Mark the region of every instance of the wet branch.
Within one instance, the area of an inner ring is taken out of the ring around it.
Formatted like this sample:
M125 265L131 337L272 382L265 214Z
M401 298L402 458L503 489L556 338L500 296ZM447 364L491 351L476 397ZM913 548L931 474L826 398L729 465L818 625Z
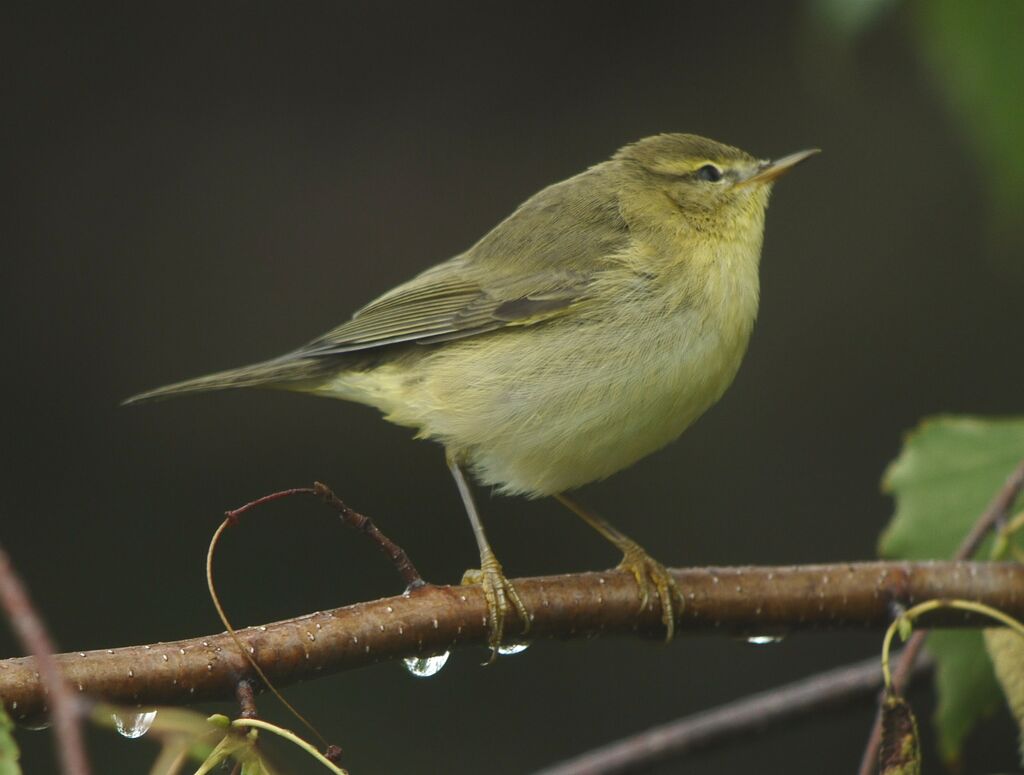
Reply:
M1024 617L1024 566L1014 563L875 563L806 566L679 569L672 571L687 603L676 624L680 633L758 634L820 629L881 629L890 623L893 605L909 606L921 601L954 597L979 601L1019 618ZM486 604L478 586L453 587L425 585L400 595L238 631L242 642L277 686L378 662L471 646L486 647L488 633ZM250 667L226 633L174 642L56 655L55 660L74 690L113 702L144 705L177 704L234 697L240 679L256 680ZM607 635L664 637L658 608L638 610L639 594L631 574L613 571L520 579L514 582L533 619L531 639L589 637ZM38 720L44 713L46 697L33 658L0 660L0 694L12 718L23 723ZM922 622L922 626L982 626L986 622L961 612L941 611ZM514 618L507 623L507 637L515 639L523 624Z

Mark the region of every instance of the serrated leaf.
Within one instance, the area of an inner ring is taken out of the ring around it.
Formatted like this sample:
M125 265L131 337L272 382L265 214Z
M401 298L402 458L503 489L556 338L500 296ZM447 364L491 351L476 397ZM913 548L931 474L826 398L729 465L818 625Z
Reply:
M926 647L936 660L935 682L938 696L938 703L934 719L939 735L939 746L942 757L950 765L957 761L967 736L977 723L997 710L1001 701L1000 690L980 631L933 631L927 638Z
M908 436L899 457L888 467L882 487L896 498L896 512L881 537L879 546L882 556L904 559L949 559L978 517L1014 468L1024 457L1024 417L996 418L941 416L926 420Z
M5 710L4 705L0 701L0 775L21 775L21 769L18 763L20 757L20 753L13 736L14 725Z
M990 418L943 416L927 420L908 436L899 457L888 467L882 486L896 498L895 514L880 539L880 552L885 556L901 559L946 559L951 557L1006 479L1024 457L1024 418ZM980 719L1000 706L1000 691L980 633L963 631L931 632L926 645L937 661L936 678L938 705L935 716L941 753L947 761L955 761L969 732Z

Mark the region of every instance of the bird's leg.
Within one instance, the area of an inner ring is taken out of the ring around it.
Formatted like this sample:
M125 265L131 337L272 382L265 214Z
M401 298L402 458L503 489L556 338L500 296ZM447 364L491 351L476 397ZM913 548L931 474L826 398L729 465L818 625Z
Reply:
M654 559L636 542L616 529L607 521L564 494L555 494L555 498L623 552L623 558L618 567L631 573L637 581L641 597L641 610L649 604L652 588L661 604L662 620L666 628L666 641L673 639L676 617L682 610L684 602L674 579L665 566Z
M462 580L463 584L481 584L489 612L491 654L488 662L494 662L503 637L505 618L511 608L515 608L523 624L523 633L529 632L530 624L529 613L512 584L504 575L502 568L489 544L467 479L460 465L449 456L448 464L454 478L471 524L480 553L480 569L466 570Z

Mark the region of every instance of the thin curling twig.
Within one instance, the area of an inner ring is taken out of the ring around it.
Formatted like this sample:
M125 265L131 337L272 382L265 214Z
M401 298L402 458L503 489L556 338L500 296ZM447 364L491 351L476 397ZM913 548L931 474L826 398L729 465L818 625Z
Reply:
M238 519L243 515L262 505L298 495L312 495L316 494L314 488L290 488L285 490L268 494L247 503L240 507L225 512L225 517L233 524L237 523Z
M317 728L300 713L277 689L257 661L253 652L243 644L228 619L215 589L212 566L215 549L225 529L237 524L242 516L262 505L298 495L314 495L337 511L343 523L364 534L390 558L408 589L425 585L422 578L403 549L392 541L379 530L370 518L355 511L337 497L330 488L316 481L312 488L292 488L263 496L225 513L225 520L215 532L207 553L206 564L207 583L213 604L230 637L237 647L239 654L245 659L264 687L271 691L290 712L321 741L328 752L341 750L326 741ZM236 685L236 696L242 708L242 718L256 719L255 685L243 677Z
M54 646L45 627L33 606L26 590L4 549L0 545L0 604L6 612L13 628L27 651L33 655L30 661L35 668L52 709L51 713L62 769L65 775L87 775L90 771L81 728L81 715L78 708L78 700L69 689L54 657ZM44 699L43 712L47 708Z
M971 530L962 542L954 556L954 561L963 561L972 557L990 531L1006 520L1013 505L1024 486L1024 460L1022 460L1011 473L1002 487L979 517ZM923 647L926 636L925 632L918 630L911 636L903 650L899 663L892 676L892 688L898 695L903 693L909 681L915 662ZM858 775L872 775L876 772L882 736L882 699L880 695L879 707L858 771Z
M312 488L291 488L263 496L238 508L225 512L226 517L233 525L244 514L262 505L297 495L311 495L317 497L336 511L344 524L366 535L392 562L407 588L414 588L425 583L421 576L404 550L378 529L372 519L352 509L335 494L330 487L320 482L315 482Z
M264 504L298 495L315 495L337 511L343 523L365 534L390 558L409 589L421 586L425 583L404 550L383 534L369 518L353 510L342 501L324 484L315 481L313 488L293 488L265 495L238 508L225 513L225 519L215 532L208 549L206 561L206 574L208 587L212 602L228 634L237 646L238 652L249 664L263 686L276 696L285 708L315 736L320 740L328 752L338 748L327 742L319 730L284 697L265 673L252 652L241 642L236 631L230 623L215 588L212 563L215 550L224 531L229 527L237 524L241 516ZM236 694L242 706L243 718L256 718L253 685L242 678L236 688Z
M288 701L268 678L253 655L240 640L236 631L230 622L217 593L213 575L213 558L221 537L227 528L237 524L242 515L262 504L299 494L311 494L311 490L307 488L297 488L270 494L251 502L236 510L226 512L226 516L220 526L216 529L209 545L206 557L206 577L209 595L219 618L236 647L238 652L249 664L262 683L302 725L321 741L325 747L329 744L316 727Z

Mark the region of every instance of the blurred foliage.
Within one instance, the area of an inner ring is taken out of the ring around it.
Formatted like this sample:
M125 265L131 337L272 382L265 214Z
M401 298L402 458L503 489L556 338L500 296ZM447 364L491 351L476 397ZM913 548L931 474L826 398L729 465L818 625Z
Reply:
M817 0L811 7L814 15L846 43L859 37L897 7L906 6L911 43L931 74L959 124L963 127L966 141L980 165L979 177L988 192L994 245L1004 244L1015 250L1024 244L1024 230L1018 217L1024 197L1024 102L1018 97L1024 70L1024 4L1018 0L987 0L983 3L960 0L921 0L899 3L894 0Z
M1020 98L1021 79L1024 74L1024 4L1016 0L990 0L968 3L961 0L929 0L914 5L918 47L936 75L982 166L982 176L988 184L995 216L994 225L1015 241L1022 240L1019 213L1024 194L1024 105Z
M198 775L210 775L224 771L227 766L235 765L232 772L240 771L241 775L278 775L284 771L271 764L260 743L260 731L287 740L320 765L317 770L342 775L347 775L346 771L331 762L311 745L289 730L264 721L253 719L231 719L219 714L205 716L196 711L173 707L144 710L99 704L92 709L91 718L99 726L115 729L124 736L134 738L145 735L159 744L162 749L150 770L151 775L183 775L186 771ZM190 763L200 762L198 769L193 769ZM8 775L1 769L0 775Z
M21 775L21 770L18 763L19 757L19 750L12 734L14 727L13 723L5 711L2 703L0 703L0 775Z
M1006 628L992 628L984 631L985 641L989 655L994 663L997 677L1012 712L1022 732L1022 742L1024 742L1024 639L1014 632Z
M888 467L882 486L896 498L895 514L880 539L880 553L887 557L909 559L938 559L949 558L1024 455L1024 418L992 419L948 416L929 419L908 436L899 457ZM1000 706L1000 690L980 632L947 631L930 633L926 645L937 661L936 682L938 702L935 718L941 752L948 763L956 761L968 734L977 722Z
M848 40L855 38L877 23L898 4L898 0L813 0L810 6L811 13L825 23L835 33Z
M958 762L966 739L977 723L992 715L1000 706L1002 699L1000 689L980 631L956 631L949 630L931 632L927 639L927 648L936 661L935 683L938 700L933 721L939 734L940 753L948 765Z

